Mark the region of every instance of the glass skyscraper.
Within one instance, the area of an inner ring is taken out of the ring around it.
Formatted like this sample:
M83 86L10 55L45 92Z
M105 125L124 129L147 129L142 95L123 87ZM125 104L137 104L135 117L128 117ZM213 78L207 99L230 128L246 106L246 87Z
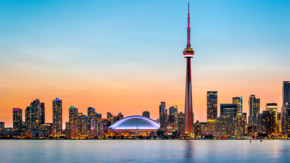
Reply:
M282 114L284 122L282 128L282 134L287 136L290 137L290 103L287 102L283 107L283 114Z
M70 122L66 122L66 132L65 132L67 140L69 137L70 139L70 129L71 131L70 126Z
M185 117L184 113L180 112L178 115L178 130L181 135L184 135L185 131L184 117Z
M40 124L44 124L45 122L45 107L44 103L40 103Z
M290 103L290 81L283 81L283 88L282 86L283 94L283 100L282 105L286 104L287 102Z
M258 127L258 135L263 136L268 136L266 135L270 134L271 118L271 116L270 111L263 111L263 112L258 114L258 122L259 120Z
M4 122L0 122L0 138L1 136L4 132L5 124Z
M82 120L82 134L84 135L88 135L88 116L83 115Z
M70 135L71 138L75 138L78 134L78 109L76 107L72 106L69 109L69 115Z
M211 121L216 119L217 117L217 91L208 91L207 94L207 120Z
M62 100L58 98L57 98L53 100L53 129L54 135L61 135L62 131Z
M242 96L240 97L233 97L232 102L233 104L237 104L237 112L236 110L237 115L242 115L243 109L243 97Z
M160 125L160 129L164 131L164 133L166 133L167 125L167 109L165 109L166 105L165 106L165 102L161 102L161 105L159 107L159 113Z
M82 126L83 128L83 115L84 117L83 113L78 113L78 135L83 135L84 134L83 131Z
M22 109L17 108L13 108L13 131L16 132L21 132L22 118Z
M95 115L95 109L91 107L89 107L88 110L87 115L88 113L88 129L89 135L87 136L92 137L96 135L95 132L96 132L95 129L96 125L96 121L94 120L96 120Z
M227 122L227 131L228 133L226 134L232 135L234 134L234 130L232 129L234 129L233 122L235 116L236 118L237 114L237 104L220 104L220 115L221 117L225 117L225 118Z
M287 133L286 128L288 127L287 125L289 124L285 118L288 116L283 114L287 113L287 110L284 109L287 109L287 106L284 105L290 104L290 81L283 81L282 90L282 102L281 115L282 113L281 124L282 134L286 135Z
M208 91L207 94L207 129L214 132L216 131L215 127L217 115L217 100L218 100L217 98L218 94L217 96L217 91Z
M270 132L273 133L277 133L278 131L278 116L277 103L267 103L266 106L266 110L269 111L270 111L271 117L271 121Z
M249 100L249 126L256 126L257 124L257 118L258 114L260 111L260 99L256 98L255 95L250 95Z
M29 115L30 113L29 122L30 120L29 124L30 134L35 131L39 131L41 122L41 113L40 115L41 110L40 101L37 99L33 101L30 105L30 110Z

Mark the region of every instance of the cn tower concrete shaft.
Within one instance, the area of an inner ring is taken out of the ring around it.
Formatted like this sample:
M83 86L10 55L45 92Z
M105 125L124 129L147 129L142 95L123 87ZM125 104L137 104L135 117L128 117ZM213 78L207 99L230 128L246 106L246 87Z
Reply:
M192 102L192 91L191 74L191 58L186 58L186 65L187 63L186 70L186 81L185 104L185 132L190 135L191 134L193 134L193 119Z

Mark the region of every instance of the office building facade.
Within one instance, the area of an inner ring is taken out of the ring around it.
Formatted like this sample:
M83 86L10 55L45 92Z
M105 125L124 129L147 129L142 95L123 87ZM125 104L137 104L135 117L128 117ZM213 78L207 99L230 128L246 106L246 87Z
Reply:
M62 133L62 100L58 98L54 99L52 103L53 103L53 129L54 135L61 135Z
M16 132L21 132L22 124L22 109L17 108L13 108L13 131Z
M69 109L69 115L70 131L70 138L74 138L77 137L78 133L78 108L77 108L73 106L72 105Z

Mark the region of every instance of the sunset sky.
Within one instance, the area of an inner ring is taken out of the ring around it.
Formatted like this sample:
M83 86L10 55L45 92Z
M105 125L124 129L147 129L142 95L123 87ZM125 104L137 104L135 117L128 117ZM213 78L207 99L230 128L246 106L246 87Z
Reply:
M149 111L152 119L157 119L160 102L165 100L167 108L174 105L178 105L178 111L184 112L186 59L181 55L186 45L187 10L187 1L180 0L176 1L117 1L61 1L57 0L43 1L13 1L0 1L0 122L5 122L5 127L12 127L12 108L18 108L25 109L33 100L38 99L46 105L46 123L52 123L52 99L59 98L63 100L63 124L68 121L68 110L70 106L74 106L87 115L87 107L93 107L105 117L107 111L115 115L121 112L126 116L133 115L141 115L143 111ZM204 1L190 1L191 23L191 44L195 52L195 56L192 60L192 81L194 121L206 121L206 91L218 91L218 103L232 103L232 97L244 96L243 111L248 113L248 99L251 94L255 94L261 101L261 110L265 110L266 103L277 102L280 110L282 101L282 81L290 81L290 1L248 0L206 0Z

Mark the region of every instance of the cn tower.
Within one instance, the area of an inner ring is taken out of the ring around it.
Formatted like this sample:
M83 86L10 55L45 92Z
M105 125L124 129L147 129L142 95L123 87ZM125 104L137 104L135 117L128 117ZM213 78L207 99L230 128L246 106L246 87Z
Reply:
M194 55L194 51L191 47L190 40L190 19L189 6L189 2L188 5L188 18L187 37L187 43L186 47L183 52L184 59L185 57L186 59L186 81L185 100L185 133L189 135L190 135L194 134L193 127L193 120L192 101L192 93L191 74L191 57L192 59Z

